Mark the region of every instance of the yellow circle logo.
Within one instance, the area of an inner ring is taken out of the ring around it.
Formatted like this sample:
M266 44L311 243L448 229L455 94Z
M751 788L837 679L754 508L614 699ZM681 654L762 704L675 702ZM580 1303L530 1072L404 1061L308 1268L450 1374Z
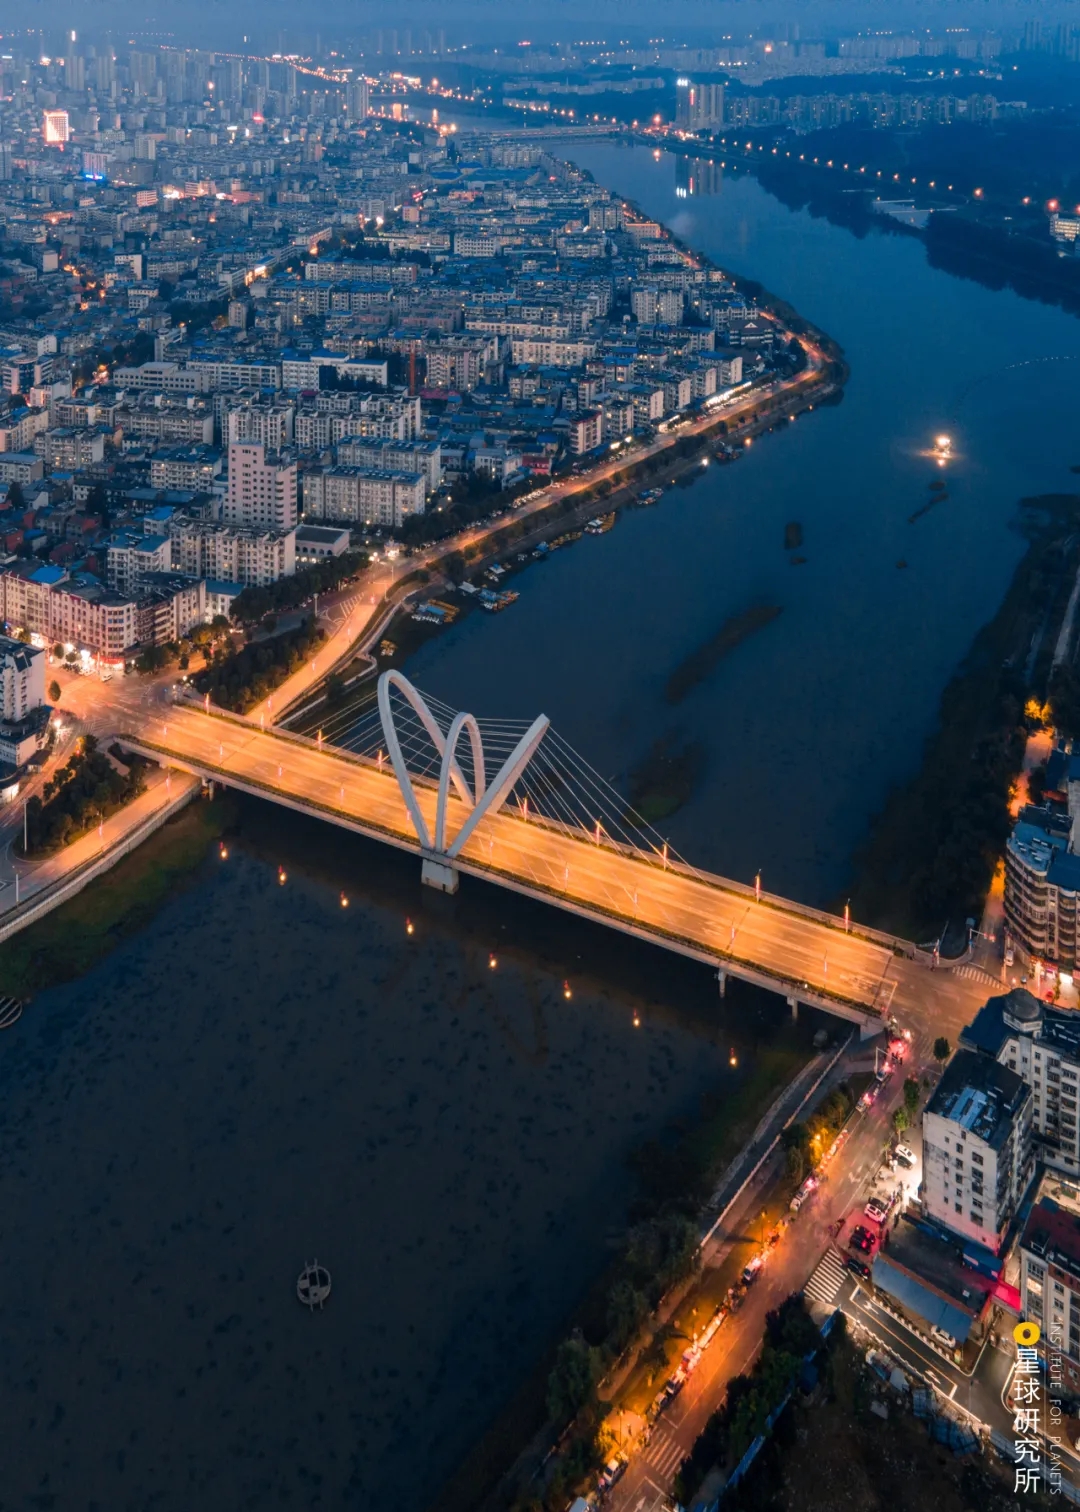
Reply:
M1022 1322L1014 1327L1013 1333L1016 1343L1024 1346L1033 1346L1039 1342L1041 1335L1040 1326L1032 1322Z

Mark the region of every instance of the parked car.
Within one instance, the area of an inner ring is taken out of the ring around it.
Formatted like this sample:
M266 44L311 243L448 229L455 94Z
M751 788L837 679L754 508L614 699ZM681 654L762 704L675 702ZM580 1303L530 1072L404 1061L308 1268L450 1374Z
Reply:
M874 1237L864 1225L858 1225L853 1229L848 1243L866 1254L872 1253L874 1246Z
M864 1214L879 1223L883 1223L888 1215L888 1209L885 1203L876 1198L871 1197L864 1207Z
M1004 960L1006 967L1011 968L1015 963L1015 952L1013 946L1006 947Z
M916 1161L916 1157L913 1151L908 1147L902 1144L898 1144L894 1151L894 1156L897 1161L906 1166L910 1167L914 1165Z
M747 1286L751 1285L757 1278L764 1264L764 1258L763 1254L756 1254L746 1265L742 1274L743 1283Z
M953 1351L957 1346L957 1340L946 1331L939 1327L934 1326L931 1330L931 1336L934 1340L948 1349Z
M871 1271L870 1266L856 1255L848 1254L845 1259L845 1263L847 1267L865 1279L870 1279L871 1275Z

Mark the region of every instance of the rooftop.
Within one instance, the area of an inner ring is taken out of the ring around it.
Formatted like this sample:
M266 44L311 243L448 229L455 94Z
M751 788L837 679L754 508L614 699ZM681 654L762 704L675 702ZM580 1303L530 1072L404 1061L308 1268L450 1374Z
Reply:
M953 1056L926 1108L926 1114L934 1114L955 1123L995 1150L1004 1146L1024 1105L1031 1098L1031 1092L1021 1077L989 1056L962 1049Z

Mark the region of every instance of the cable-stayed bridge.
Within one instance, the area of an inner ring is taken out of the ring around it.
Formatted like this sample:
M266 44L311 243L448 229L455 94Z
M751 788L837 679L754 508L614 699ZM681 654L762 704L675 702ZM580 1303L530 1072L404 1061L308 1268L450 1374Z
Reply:
M461 872L483 878L714 966L722 993L729 974L783 994L792 1006L811 1004L858 1023L865 1034L883 1028L893 1009L931 980L913 945L700 870L678 855L551 726L545 715L529 721L479 720L422 694L398 672L387 672L368 706L329 714L318 736L302 736L188 702L177 703L120 738L152 759L287 806L420 855L425 883L455 892Z

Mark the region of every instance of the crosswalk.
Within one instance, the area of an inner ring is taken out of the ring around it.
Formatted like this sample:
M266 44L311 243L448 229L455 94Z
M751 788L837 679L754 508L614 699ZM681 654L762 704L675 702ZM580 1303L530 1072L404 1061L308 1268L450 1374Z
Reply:
M834 1250L830 1249L821 1260L804 1288L804 1294L826 1305L832 1305L845 1279L845 1269L840 1257Z
M999 986L1000 984L997 979L981 968L970 964L964 964L953 969L953 975L968 980L977 980L989 986Z
M686 1455L687 1451L676 1439L671 1431L662 1424L658 1424L644 1452L644 1459L665 1479L673 1475L678 1466Z

